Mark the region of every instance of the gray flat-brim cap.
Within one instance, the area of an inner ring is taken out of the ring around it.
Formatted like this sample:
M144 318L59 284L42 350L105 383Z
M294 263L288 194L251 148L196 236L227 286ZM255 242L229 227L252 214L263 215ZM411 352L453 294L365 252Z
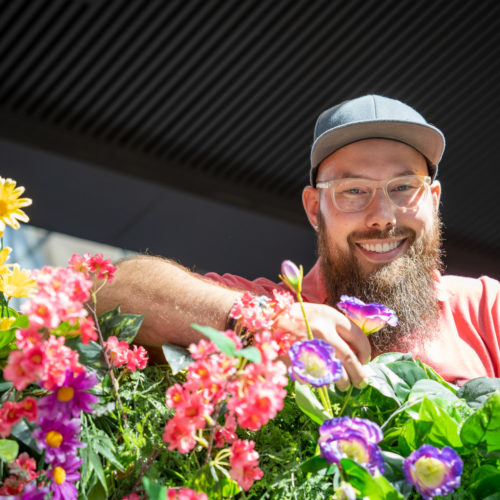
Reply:
M424 117L411 107L400 101L377 95L368 95L343 102L321 113L316 122L314 134L314 140L311 150L311 164L310 177L311 185L315 186L317 170L322 161L337 150L351 143L365 139L376 138L392 139L405 143L420 152L427 160L432 179L436 178L439 161L442 157L445 146L445 139L443 133L437 128L426 121Z

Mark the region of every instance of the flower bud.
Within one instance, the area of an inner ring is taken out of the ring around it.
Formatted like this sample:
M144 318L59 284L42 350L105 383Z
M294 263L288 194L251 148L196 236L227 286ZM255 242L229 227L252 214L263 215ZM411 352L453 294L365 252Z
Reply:
M301 265L299 269L291 260L283 260L281 267L281 273L280 278L293 292L300 293L302 286L303 270Z

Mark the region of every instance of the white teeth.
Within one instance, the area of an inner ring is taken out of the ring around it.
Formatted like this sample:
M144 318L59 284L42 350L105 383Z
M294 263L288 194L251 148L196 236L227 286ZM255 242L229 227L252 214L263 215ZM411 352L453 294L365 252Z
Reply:
M385 242L387 243L365 244L360 244L361 247L366 250L374 252L382 253L387 252L396 248L400 243L401 242L395 242L389 243Z

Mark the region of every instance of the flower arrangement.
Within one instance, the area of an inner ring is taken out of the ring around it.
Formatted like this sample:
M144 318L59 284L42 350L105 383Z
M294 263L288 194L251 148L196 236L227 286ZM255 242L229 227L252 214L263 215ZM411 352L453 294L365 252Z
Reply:
M346 499L387 499L420 498L496 499L500 475L500 383L498 379L474 379L459 388L445 381L429 367L405 353L387 353L370 362L368 386L343 392L334 387L343 370L332 346L311 334L301 297L303 270L288 260L283 263L280 276L291 292L275 291L271 297L257 297L245 293L231 311L235 329L221 332L205 326L191 325L205 337L186 351L175 346L163 346L167 365L148 365L147 352L133 343L143 317L121 313L118 308L96 317L97 290L114 279L115 267L101 255L74 255L66 267L28 271L9 261L11 249L0 245L0 498L43 499L99 498L200 500L234 498L291 499L329 498ZM379 304L364 304L353 297L343 297L337 307L368 335L397 319L392 311ZM29 219L22 209L32 204L13 180L0 178L0 233ZM309 338L298 343L278 327L279 320L290 315L295 300L300 303ZM9 305L12 296L25 299L18 312Z

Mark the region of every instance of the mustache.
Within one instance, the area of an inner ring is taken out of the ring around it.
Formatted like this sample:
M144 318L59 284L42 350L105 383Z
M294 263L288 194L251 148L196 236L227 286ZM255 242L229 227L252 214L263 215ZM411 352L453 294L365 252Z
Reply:
M351 233L348 237L348 241L352 246L357 240L374 239L386 239L399 237L408 238L411 244L416 238L416 232L410 228L404 227L395 227L383 230L376 229L372 229L365 231L355 231Z

